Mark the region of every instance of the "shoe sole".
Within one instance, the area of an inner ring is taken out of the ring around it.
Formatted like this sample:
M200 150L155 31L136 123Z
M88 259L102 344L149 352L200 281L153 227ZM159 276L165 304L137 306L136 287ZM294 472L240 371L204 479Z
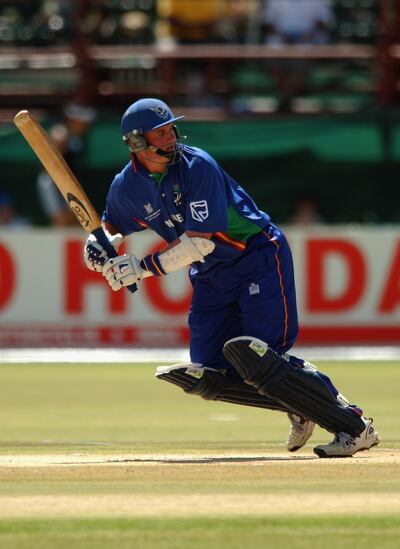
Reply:
M286 449L290 452L294 452L303 447L305 445L301 445L299 446L288 448Z
M380 440L375 442L371 446L367 448L363 448L358 450L352 454L345 455L341 454L329 454L331 455L326 454L324 450L316 448L313 449L313 452L320 458L347 458L352 457L357 453L362 451L366 451L379 444Z
M296 446L290 447L286 446L287 450L290 452L294 452L305 446L305 445L311 437L312 435L312 431L309 436L307 438L303 443Z
M305 446L305 445L311 437L314 431L315 425L313 424L309 431L308 431L306 436L302 444L296 445L298 446L289 447L286 445L287 450L290 452L294 452Z

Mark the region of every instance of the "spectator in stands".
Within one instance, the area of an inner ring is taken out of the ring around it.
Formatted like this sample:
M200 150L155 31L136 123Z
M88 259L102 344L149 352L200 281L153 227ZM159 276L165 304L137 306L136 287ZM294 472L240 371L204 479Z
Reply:
M6 191L0 189L0 228L21 229L30 226L30 224L27 219L24 218L17 213L15 207L14 200L10 193Z
M84 153L87 145L87 133L96 116L96 113L94 109L88 106L75 103L70 103L64 108L65 122L68 132L68 139L67 154L71 154L75 157Z
M226 43L239 43L246 42L250 17L254 16L257 12L258 0L203 0L196 2L195 10L193 0L159 0L158 9L160 19L159 24L158 37L161 42L167 38L167 42L172 40L174 43L185 44Z
M330 36L329 29L333 19L333 9L330 0L264 0L262 14L264 40L267 44L277 47L296 44L300 45L323 44L328 42ZM275 61L269 65L277 81L281 96L280 109L285 110L290 108L291 100L305 90L307 77L311 64L308 60L293 60Z
M64 113L65 115L65 122L52 127L49 133L52 140L74 172L79 168L77 161L85 152L87 131L95 116L94 109L73 103L66 106ZM41 205L44 212L53 226L73 226L77 224L77 220L72 213L58 189L51 179L47 172L42 171L37 178L37 189Z
M218 42L217 31L217 27L220 20L225 14L226 6L226 0L202 0L196 3L195 9L193 5L193 0L165 0L160 2L159 7L160 16L166 21L168 28L167 33L176 43L185 44L194 44Z
M258 0L225 0L225 5L224 16L220 18L216 26L217 35L220 42L229 43L246 43L255 41L252 30L253 24L258 15Z
M226 0L202 0L194 4L193 0L161 0L159 4L159 11L160 21L158 27L158 43L162 47L180 44L186 45L216 43L223 42L225 38L221 34L220 22L226 17L228 5ZM213 82L220 80L221 70L220 66L216 75L215 67L209 64L205 65L201 59L189 59L186 63L182 62L179 66L180 76L188 83L188 87L185 91L185 105L190 106L210 107L219 106L221 101L213 90Z
M318 201L312 192L301 193L297 199L295 206L295 210L293 215L290 220L290 224L298 226L307 226L324 223L324 219L319 210Z

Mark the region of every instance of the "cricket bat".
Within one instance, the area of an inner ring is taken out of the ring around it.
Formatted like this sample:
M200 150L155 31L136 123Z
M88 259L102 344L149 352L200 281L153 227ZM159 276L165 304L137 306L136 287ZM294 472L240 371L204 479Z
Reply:
M85 231L93 234L101 245L106 251L109 258L115 257L118 255L108 239L101 225L101 220L82 187L63 157L56 147L50 140L45 131L36 119L30 114L28 110L22 110L14 116L14 123L26 140L42 164L45 169L60 191L72 211ZM127 288L133 293L137 288L135 283Z

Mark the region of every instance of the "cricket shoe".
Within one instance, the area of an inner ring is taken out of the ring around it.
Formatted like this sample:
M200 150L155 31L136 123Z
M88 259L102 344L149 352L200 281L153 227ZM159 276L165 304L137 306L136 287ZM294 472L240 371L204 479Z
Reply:
M314 448L314 453L322 458L337 457L351 457L357 452L367 450L380 443L380 438L379 434L372 425L373 420L370 417L369 419L363 418L365 424L365 428L358 436L354 437L347 433L341 432L337 433L334 439L331 443L324 445L320 445Z
M291 422L291 427L286 445L289 452L294 452L301 448L307 441L311 436L313 432L315 425L313 422L305 418L299 416L293 413L287 413L288 416Z

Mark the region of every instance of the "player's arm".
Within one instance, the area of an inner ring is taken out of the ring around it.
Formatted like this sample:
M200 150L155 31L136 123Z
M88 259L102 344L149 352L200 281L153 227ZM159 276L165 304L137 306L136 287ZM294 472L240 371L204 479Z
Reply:
M109 222L107 221L103 221L102 224L103 228L107 235L114 236L112 235L120 234L120 231L113 225Z
M185 235L190 238L204 238L208 240L211 239L212 233L204 233L192 231L185 231ZM161 255L170 250L181 243L181 238L183 237L180 237L169 244L159 252L160 254Z
M160 251L148 255L140 260L136 256L127 254L109 260L103 267L103 274L111 287L115 291L149 276L162 276L188 266L192 263L197 261L204 262L204 258L214 250L215 244L210 240L212 233L204 233L188 231Z

